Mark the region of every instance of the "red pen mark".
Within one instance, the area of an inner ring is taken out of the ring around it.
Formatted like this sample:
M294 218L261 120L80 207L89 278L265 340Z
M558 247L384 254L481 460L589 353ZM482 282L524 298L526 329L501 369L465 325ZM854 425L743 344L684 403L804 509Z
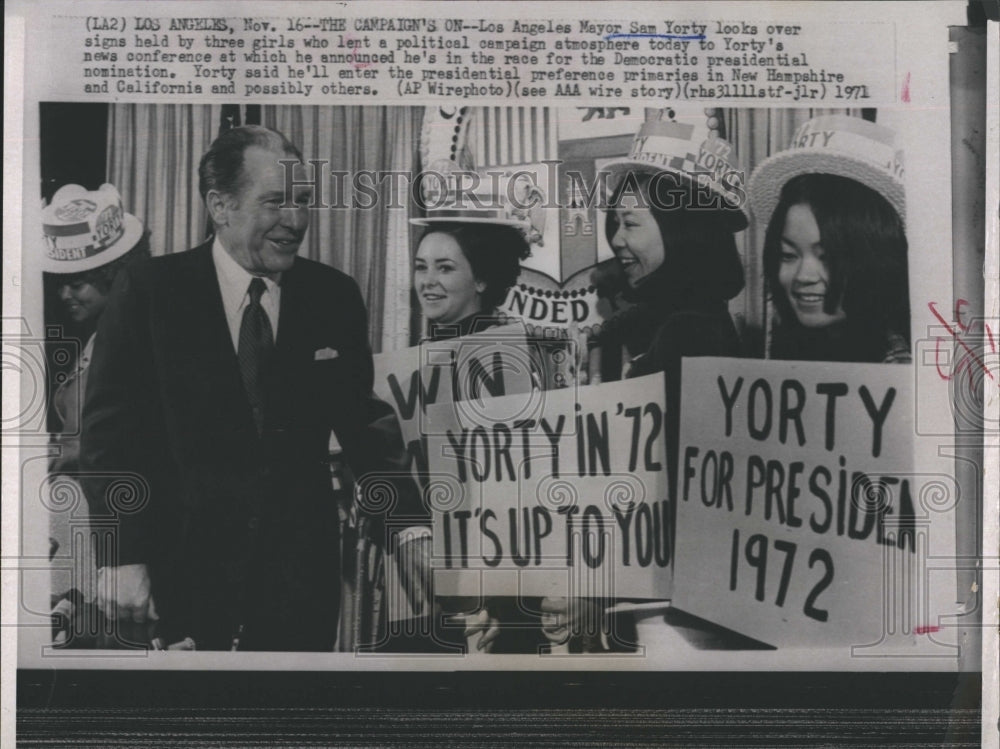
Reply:
M954 317L956 322L962 331L967 333L970 329L970 323L964 322L962 314L963 309L970 305L966 299L957 299L955 305Z
M941 627L934 625L923 625L917 626L914 630L915 634L920 635L934 633L941 631Z
M374 64L370 62L359 62L355 59L360 45L360 40L350 34L346 34L345 40L351 49L347 57L354 69L359 70L370 67ZM351 44L351 42L355 42L356 40L357 44Z
M934 302L929 302L927 306L952 337L965 352L954 368L954 373L957 374L963 366L967 366L970 379L970 384L974 384L972 380L972 363L979 367L991 380L995 379L989 368L969 346L961 334L969 332L971 325L962 321L962 310L970 304L967 300L959 299L955 305L956 326L960 329L957 331L948 323L938 310ZM940 361L940 346L941 338L937 337L935 345L935 358L939 376L944 380L949 380L954 376L942 371ZM992 350L995 353L995 346L993 342L992 332L986 324L983 325L989 336Z
M940 378L945 381L949 381L952 377L948 372L942 369L942 364L941 343L943 339L940 337L935 338L935 365ZM970 385L973 384L970 378ZM956 367L957 372L960 367Z
M910 91L910 81L911 75L908 71L905 76L902 88L901 94L901 98L902 102L907 103L911 102Z

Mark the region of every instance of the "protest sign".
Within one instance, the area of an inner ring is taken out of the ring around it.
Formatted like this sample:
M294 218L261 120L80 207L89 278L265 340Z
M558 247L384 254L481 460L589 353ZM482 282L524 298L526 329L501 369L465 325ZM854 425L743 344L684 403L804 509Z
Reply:
M773 645L870 645L889 635L915 639L938 629L937 614L948 610L943 599L928 600L927 567L928 547L954 537L953 506L931 506L927 499L943 477L919 473L913 463L913 374L909 368L889 365L741 361L705 358L683 361L683 403L697 406L681 410L674 606Z
M522 393L522 398L508 403L516 412L528 408L533 401L535 363L531 358L523 325L514 323L467 336L440 341L426 341L417 346L373 356L375 369L374 390L376 395L392 405L396 413L410 460L409 466L422 489L426 488L428 474L426 408L435 404L463 402L462 408L475 412L482 399ZM413 614L400 586L395 564L390 562L385 568L389 618L393 621L410 618Z
M549 379L553 351L561 342L527 341L525 327L518 322L466 336L439 341L424 341L420 345L375 355L375 394L395 409L410 457L410 466L420 477L427 473L426 407L439 403L462 402L461 410L476 414L485 400L507 395L520 394L522 398L504 401L505 412L490 411L496 417L505 416L509 419L529 417L540 405L539 385ZM491 410L499 406L491 402Z
M667 494L663 407L664 383L662 374L622 382L546 392L538 413L511 420L505 416L522 400L516 396L486 400L475 418L458 408L442 405L427 408L430 479L427 496L434 518L435 585L439 595L502 595L661 598L669 597L672 514Z

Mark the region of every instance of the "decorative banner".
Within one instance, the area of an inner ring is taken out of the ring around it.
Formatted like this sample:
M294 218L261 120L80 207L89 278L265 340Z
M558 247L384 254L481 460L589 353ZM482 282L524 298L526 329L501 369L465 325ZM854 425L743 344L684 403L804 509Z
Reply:
M915 472L913 462L913 372L909 366L779 362L701 358L684 360L679 462L674 606L775 646L854 645L862 649L905 641L902 651L914 655L940 627L940 615L955 613L948 591L930 580L928 557L935 548L950 547L955 537L953 501L936 504L942 486L952 486L949 477Z
M562 283L558 283L544 273L525 268L521 272L518 283L512 288L501 307L504 313L522 320L533 335L543 335L550 331L562 335L568 335L573 330L590 335L596 334L604 321L596 288L591 279L594 266L586 268Z
M439 595L511 595L665 599L671 594L671 510L667 494L663 409L664 381L660 374L623 382L546 392L538 412L528 413L522 396L488 399L476 415L445 404L428 408L431 481L426 492L434 518L435 586ZM512 420L509 414L520 408L526 415Z

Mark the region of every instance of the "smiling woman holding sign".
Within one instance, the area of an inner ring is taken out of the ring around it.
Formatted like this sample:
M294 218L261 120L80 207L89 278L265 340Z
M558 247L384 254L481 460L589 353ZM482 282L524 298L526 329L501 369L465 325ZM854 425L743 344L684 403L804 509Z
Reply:
M521 273L520 262L530 254L529 236L538 229L532 227L528 211L518 209L507 201L505 192L482 196L477 207L465 206L451 194L440 208L428 210L426 217L410 220L415 224L428 227L418 244L413 263L413 287L428 323L427 341L440 341L483 332L508 322L497 309ZM514 597L493 597L480 609L465 616L468 649L494 653L536 652L545 641L540 635L537 617L527 612ZM445 608L452 610L470 608L465 601L446 601Z
M605 233L627 287L622 296L634 306L625 313L630 361L624 377L630 378L664 372L666 383L664 418L669 476L676 474L682 357L740 355L740 341L726 305L744 287L744 271L733 234L747 227L748 219L742 209L745 196L742 190L743 177L729 143L718 135L719 121L711 114L695 122L674 120L673 110L663 110L658 118L643 123L627 158L607 164L614 187L607 214ZM582 601L564 601L560 608L552 598L544 602L550 616L565 616L571 636L577 637L576 629L594 629L595 604L584 605ZM615 619L612 636L603 638L606 649L630 649L635 630L628 616Z
M909 363L911 359L909 336L909 308L902 154L895 147L893 131L862 119L840 115L813 118L798 129L789 148L764 161L753 173L748 189L757 218L768 222L764 250L765 275L780 319L774 329L770 352L771 358L823 361Z

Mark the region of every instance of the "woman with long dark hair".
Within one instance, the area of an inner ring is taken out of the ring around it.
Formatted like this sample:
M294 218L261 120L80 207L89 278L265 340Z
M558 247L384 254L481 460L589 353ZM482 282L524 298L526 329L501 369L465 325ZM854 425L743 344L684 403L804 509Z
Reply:
M772 330L770 358L785 359L880 363L910 363L910 320L901 154L892 147L893 132L870 122L842 115L817 118L805 123L793 139L792 146L762 163L751 178L750 195L756 216L767 221L764 250L764 270L777 318Z
M711 205L696 205L696 188L683 176L665 172L653 173L634 171L625 173L612 196L604 230L627 284L623 297L636 306L626 316L629 333L625 344L632 355L626 378L664 371L670 383L677 380L682 356L739 356L739 340L725 302L737 295L744 285L743 267L735 244L734 233L741 224L739 218Z
M625 303L631 305L612 320L597 340L598 346L610 340L623 344L630 357L623 374L627 379L661 372L665 374L664 419L667 450L668 487L676 476L681 386L681 361L684 357L741 355L740 340L726 305L744 287L744 271L733 235L747 226L742 187L743 178L727 141L710 132L698 135L695 126L662 118L646 122L638 133L629 158L606 165L615 181L607 212L605 234L614 253ZM635 627L632 616L621 615L604 622L603 602L580 599L547 599L542 603L552 624L542 620L549 638L557 634L583 650L627 650L634 647ZM600 639L593 634L600 629L606 630Z

